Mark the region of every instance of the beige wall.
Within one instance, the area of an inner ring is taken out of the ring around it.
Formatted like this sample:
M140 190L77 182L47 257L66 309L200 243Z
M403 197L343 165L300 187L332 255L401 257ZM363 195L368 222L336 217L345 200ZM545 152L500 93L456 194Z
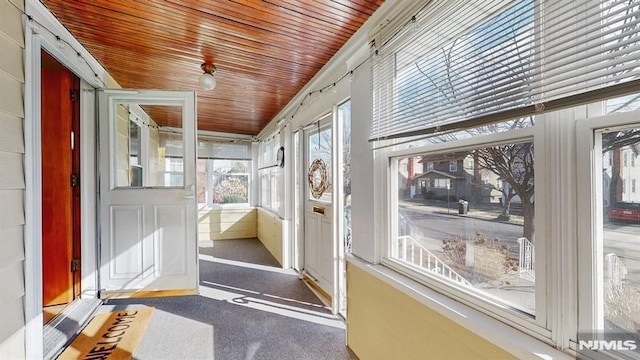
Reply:
M216 209L200 210L198 214L198 241L220 240L254 238L257 236L257 214L256 209L250 208L248 209Z
M280 264L283 264L282 224L282 220L275 214L261 208L257 208L257 236L259 239Z
M349 262L347 269L348 302L347 319L347 339L348 345L360 359L372 360L401 359L514 359L514 357L470 331L443 316Z
M21 358L25 357L24 332L25 324L23 303L24 297L24 276L23 272L24 252L24 204L23 200L25 187L23 162L24 150L23 130L24 110L23 94L24 76L23 58L24 42L21 13L8 0L0 0L0 95L0 158L0 203L4 205L0 210L0 290L0 318L2 322L0 329L0 358L5 359ZM16 4L24 9L24 0L12 0Z

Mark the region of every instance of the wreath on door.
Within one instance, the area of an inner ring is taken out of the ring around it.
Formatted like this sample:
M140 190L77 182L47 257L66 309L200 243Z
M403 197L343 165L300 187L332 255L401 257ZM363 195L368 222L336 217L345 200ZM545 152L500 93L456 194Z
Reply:
M311 193L314 198L319 199L323 194L328 187L327 170L325 162L321 159L315 159L310 166L308 172L308 180L309 186Z

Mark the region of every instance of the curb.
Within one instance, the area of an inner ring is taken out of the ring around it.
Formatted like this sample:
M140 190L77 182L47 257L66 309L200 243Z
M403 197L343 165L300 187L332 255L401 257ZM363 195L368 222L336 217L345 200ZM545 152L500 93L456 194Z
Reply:
M519 222L509 221L501 221L496 218L489 218L475 215L467 213L468 214L459 214L457 211L453 212L449 212L438 210L439 211L434 211L434 213L445 215L461 217L467 217L479 220L483 220L484 221L501 223L506 224L518 226L523 226L524 224Z

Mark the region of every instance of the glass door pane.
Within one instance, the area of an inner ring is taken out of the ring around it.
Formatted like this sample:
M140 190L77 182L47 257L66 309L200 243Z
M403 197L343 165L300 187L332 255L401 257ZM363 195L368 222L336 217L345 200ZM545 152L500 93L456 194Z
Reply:
M182 107L171 105L152 105L126 102L115 103L116 108L115 135L115 144L112 155L114 159L115 188L129 187L184 187L184 155L182 129Z
M637 333L640 329L640 246L638 234L640 230L640 171L640 161L638 157L640 149L640 128L627 128L610 131L601 132L602 150L601 170L602 178L602 208L600 241L595 244L602 250L602 273L597 274L603 296L604 310L603 314L605 338L626 340L633 338L640 346L640 337ZM615 336L624 334L624 339Z
M331 172L332 166L332 140L331 127L329 123L329 126L319 127L317 131L309 132L308 139L308 162L309 170L308 174L309 182L309 200L320 201L330 203L332 198L332 176Z

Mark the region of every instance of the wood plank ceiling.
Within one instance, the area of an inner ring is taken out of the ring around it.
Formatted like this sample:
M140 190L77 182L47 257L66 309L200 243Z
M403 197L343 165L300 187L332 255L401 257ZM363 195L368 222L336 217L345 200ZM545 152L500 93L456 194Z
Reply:
M41 0L49 9L107 70L123 88L193 90L198 92L198 129L252 135L256 135L320 69L385 0L378 0L167 0ZM202 72L200 67L203 62L213 63L217 68L215 90L205 91L198 86L198 79ZM170 125L171 114L158 112L151 115L161 125Z

